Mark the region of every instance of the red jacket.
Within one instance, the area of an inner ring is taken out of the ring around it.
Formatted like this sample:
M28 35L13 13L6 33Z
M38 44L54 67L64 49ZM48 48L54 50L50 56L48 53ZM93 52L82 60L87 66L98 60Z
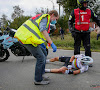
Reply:
M91 10L90 9L86 9L84 12L84 10L80 10L79 8L75 9L74 8L75 21L75 29L79 30L80 32L81 30L85 31L89 30L89 27L91 15Z

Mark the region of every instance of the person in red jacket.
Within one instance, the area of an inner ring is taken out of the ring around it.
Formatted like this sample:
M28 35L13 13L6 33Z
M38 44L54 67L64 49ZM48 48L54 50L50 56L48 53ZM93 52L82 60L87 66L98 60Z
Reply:
M91 57L90 42L90 35L89 26L91 17L95 22L96 22L99 27L100 27L100 21L97 16L97 15L94 14L93 11L88 8L87 7L89 0L77 0L77 2L79 6L79 8L75 9L71 12L71 14L69 18L69 22L68 23L70 32L72 33L72 37L74 38L74 55L79 54L80 54L80 52L81 40L83 43L83 45L85 49L85 54L86 56L90 56ZM73 24L75 23L75 25L73 28Z

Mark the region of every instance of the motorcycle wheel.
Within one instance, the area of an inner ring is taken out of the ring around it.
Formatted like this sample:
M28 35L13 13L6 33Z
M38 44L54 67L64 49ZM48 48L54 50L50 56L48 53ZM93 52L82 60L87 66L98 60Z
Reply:
M1 49L0 52L0 62L2 62L6 61L9 57L10 55L8 50L6 49Z

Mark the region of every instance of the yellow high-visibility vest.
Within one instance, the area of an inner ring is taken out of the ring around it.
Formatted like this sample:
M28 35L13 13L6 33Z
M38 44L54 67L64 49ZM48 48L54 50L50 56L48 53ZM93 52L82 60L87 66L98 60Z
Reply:
M50 20L50 15L48 14L39 14L35 16L26 21L23 25L20 26L14 36L16 38L24 44L31 44L35 47L37 47L38 44L41 44L45 42L46 40L41 32L40 33L39 27L40 21L41 21L43 17L47 17L47 19L48 19L46 28L50 27L49 26Z

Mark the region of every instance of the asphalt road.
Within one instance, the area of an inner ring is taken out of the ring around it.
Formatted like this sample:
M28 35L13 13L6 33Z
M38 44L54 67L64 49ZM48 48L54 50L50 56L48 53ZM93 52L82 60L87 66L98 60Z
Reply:
M23 63L22 61L22 57L17 57L12 54L11 55L9 59L5 62L0 62L0 90L100 90L100 53L96 52L92 52L92 56L94 60L94 62L93 67L89 68L90 69L86 72L82 74L76 75L66 75L62 74L46 73L46 75L50 77L50 84L46 85L34 85L34 75L36 59L35 58L31 56L32 57L25 57L25 59ZM72 56L73 54L73 50L62 50L60 49L55 53L52 52L52 49L50 49L49 52L48 59L51 58L58 56ZM49 62L51 63L46 64L46 68L58 68L62 67L63 63L61 62ZM83 53L84 55L84 51L80 53Z

